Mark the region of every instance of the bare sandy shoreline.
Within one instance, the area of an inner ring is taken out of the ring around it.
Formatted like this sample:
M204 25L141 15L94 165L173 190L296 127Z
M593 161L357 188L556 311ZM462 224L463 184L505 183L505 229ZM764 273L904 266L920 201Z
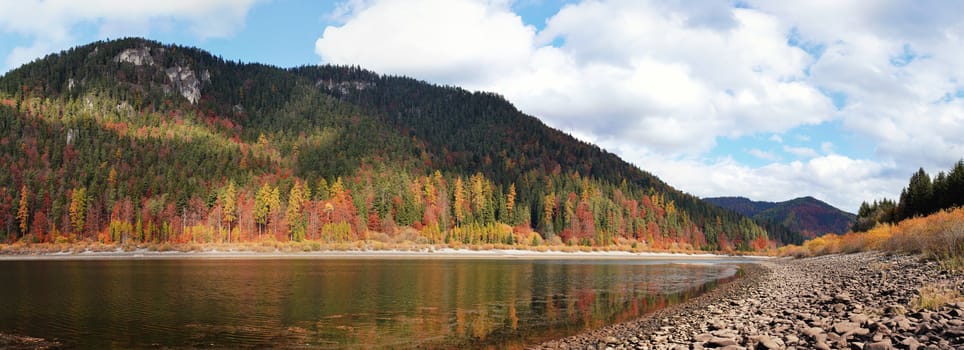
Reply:
M304 252L262 252L240 251L193 251L189 252L171 251L164 252L142 249L131 251L94 251L0 255L0 261L57 260L108 260L119 259L123 260L144 259L311 259L469 259L492 260L624 260L710 262L747 262L764 261L771 258L759 256L737 256L710 254L648 253L638 253L618 251L573 252L520 250L476 250L443 248L434 250L405 251L401 250L360 250Z

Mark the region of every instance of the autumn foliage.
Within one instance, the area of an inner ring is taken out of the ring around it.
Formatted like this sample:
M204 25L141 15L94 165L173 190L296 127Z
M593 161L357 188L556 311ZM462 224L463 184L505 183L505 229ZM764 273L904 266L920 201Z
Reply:
M842 235L826 235L807 241L801 246L788 246L780 248L781 255L806 256L864 251L872 250L923 254L959 266L964 258L964 206L952 209L945 210L923 217L917 217L906 219L895 224L883 223L865 232L852 232Z
M740 251L767 249L776 244L766 230L747 218L705 203L672 187L600 148L581 142L524 114L497 95L431 85L408 78L382 76L353 67L307 67L288 69L228 62L199 50L172 46L136 39L97 43L55 54L0 76L0 219L0 241L25 243L96 242L107 245L225 244L302 242L331 245L385 244L476 245L603 247L628 246L634 249ZM201 100L193 102L180 97L163 69L175 66L192 69L200 77ZM126 49L151 46L154 65L136 65L115 58Z

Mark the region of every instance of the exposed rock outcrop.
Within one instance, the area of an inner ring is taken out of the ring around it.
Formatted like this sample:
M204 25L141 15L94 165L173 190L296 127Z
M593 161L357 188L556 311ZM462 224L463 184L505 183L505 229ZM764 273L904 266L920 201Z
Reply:
M194 72L191 68L179 65L163 69L171 84L163 87L167 93L178 93L194 105L200 100L201 94L201 81L210 82L211 78L210 72L205 70L199 75ZM128 63L138 66L155 66L154 58L151 53L151 47L143 47L128 49L123 51L114 58L115 62ZM159 47L156 51L160 54L164 54L165 50Z
M375 86L375 83L364 81L345 81L323 80L316 81L316 87L322 87L326 89L343 95L348 94L353 91L361 91Z
M130 63L136 66L148 65L149 66L154 65L154 60L150 53L151 49L150 47L140 47L138 48L133 48L122 51L114 60L117 62L126 63Z
M193 104L198 102L201 96L200 87L201 83L197 78L195 72L191 69L180 66L176 66L171 68L166 69L165 72L173 85L174 91L181 95Z

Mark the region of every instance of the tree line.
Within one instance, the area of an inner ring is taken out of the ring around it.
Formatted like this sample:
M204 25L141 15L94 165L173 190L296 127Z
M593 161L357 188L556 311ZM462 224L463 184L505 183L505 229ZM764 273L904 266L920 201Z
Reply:
M964 160L959 160L948 172L940 171L933 179L922 167L910 177L908 185L902 189L899 199L896 201L889 199L876 200L870 203L863 201L858 212L858 218L853 229L856 233L866 231L881 223L887 223L894 224L905 219L926 216L942 210L958 207L964 205Z

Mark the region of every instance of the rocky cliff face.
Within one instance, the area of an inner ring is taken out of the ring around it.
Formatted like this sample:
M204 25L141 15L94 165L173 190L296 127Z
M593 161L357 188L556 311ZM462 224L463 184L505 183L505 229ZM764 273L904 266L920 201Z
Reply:
M138 66L146 65L151 66L155 64L150 52L152 48L148 47L141 47L139 48L134 48L125 50L115 57L114 61L124 63L129 63Z
M201 95L200 89L201 83L192 69L180 66L176 66L164 70L171 82L173 90L181 95L193 104L197 103L200 99Z
M210 72L204 71L199 77L191 67L176 65L174 67L162 68L171 83L163 88L170 93L176 93L182 96L194 105L200 100L201 94L201 87L202 81L210 81ZM114 62L128 63L138 67L143 66L154 66L156 62L152 54L150 47L143 47L127 49L123 51L114 58ZM164 54L163 49L154 51L157 54Z

